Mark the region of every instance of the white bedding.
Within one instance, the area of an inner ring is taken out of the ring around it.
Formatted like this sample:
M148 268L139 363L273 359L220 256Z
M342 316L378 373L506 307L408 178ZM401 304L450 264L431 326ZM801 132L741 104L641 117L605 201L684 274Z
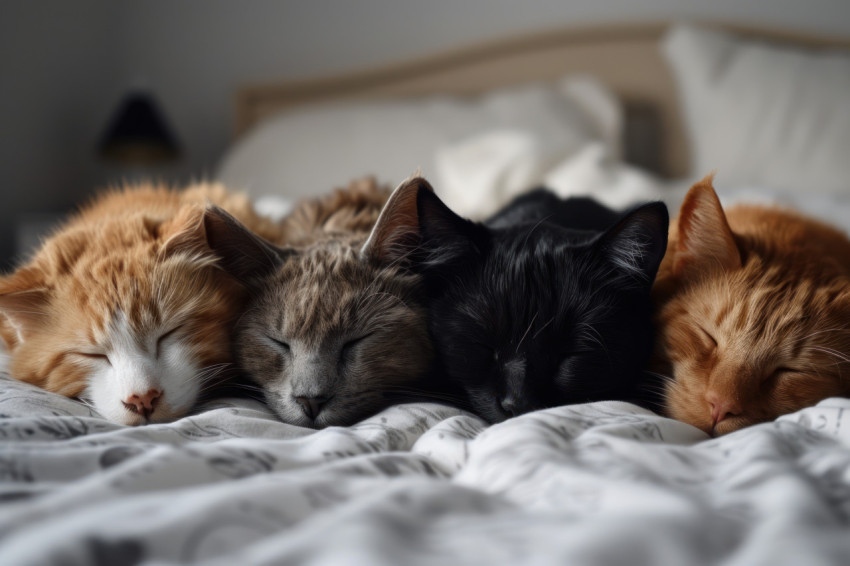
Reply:
M695 428L653 414L629 404L611 402L550 409L490 426L462 411L430 403L395 406L352 427L314 431L279 423L261 403L245 400L223 400L172 424L127 428L109 423L79 403L4 377L0 378L0 564L299 564L539 564L670 565L727 563L745 566L787 564L846 564L850 553L850 399L832 399L796 414L711 441Z
M545 168L536 167L546 157L538 150L543 145L530 132L514 132L512 136L498 135L482 135L467 140L466 144L445 148L442 152L443 179L452 179L446 186L436 185L435 190L451 207L461 214L477 219L483 218L507 203L520 192L514 180L523 180L525 189L541 184L562 197L589 196L612 208L622 210L641 202L660 200L668 206L671 218L676 216L690 186L711 171L705 171L693 178L670 180L662 180L647 172L616 159L604 145L591 141L569 156ZM726 182L722 171L717 170L714 185L724 206L745 203L783 206L829 223L850 234L850 180L846 191L832 194L815 191L804 185L790 189L774 186L738 184ZM459 207L454 204L465 201L456 194L463 190L467 193L467 204ZM488 203L476 209L470 202Z

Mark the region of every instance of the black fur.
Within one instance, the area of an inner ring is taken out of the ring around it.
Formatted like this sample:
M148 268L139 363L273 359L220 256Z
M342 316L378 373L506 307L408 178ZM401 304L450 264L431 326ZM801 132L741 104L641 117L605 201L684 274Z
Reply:
M429 305L429 327L437 351L438 371L446 372L450 381L464 391L476 413L491 422L545 407L601 400L643 400L643 371L652 347L649 292L667 245L668 213L663 203L650 203L622 215L588 199L563 200L542 189L519 198L482 225L461 218L448 209L432 191L422 189L417 196L421 243L413 262L423 276Z

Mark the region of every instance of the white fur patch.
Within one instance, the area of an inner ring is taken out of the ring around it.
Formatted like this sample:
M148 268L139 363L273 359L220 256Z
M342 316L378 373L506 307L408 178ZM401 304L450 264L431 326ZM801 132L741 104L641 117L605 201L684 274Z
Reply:
M152 389L161 390L162 394L151 417L151 422L163 422L180 416L195 403L200 389L197 364L178 334L164 340L157 357L157 341L169 328L143 336L137 335L122 312L118 311L108 330L107 343L107 355L109 360L92 360L92 369L87 390L87 396L102 415L114 422L133 425L146 422L143 417L127 409L124 403L132 394L142 396Z

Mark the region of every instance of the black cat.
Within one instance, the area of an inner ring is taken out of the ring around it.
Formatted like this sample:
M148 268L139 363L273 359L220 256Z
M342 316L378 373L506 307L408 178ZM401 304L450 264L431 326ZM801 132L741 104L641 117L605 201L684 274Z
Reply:
M650 289L667 246L668 214L664 203L649 203L621 215L587 198L563 200L542 189L520 197L482 224L463 219L446 207L421 178L417 200L420 242L416 252L407 256L423 278L429 312L429 329L437 351L437 373L445 372L450 382L464 391L473 410L491 423L540 408L601 400L648 401L650 385L643 371L652 349Z

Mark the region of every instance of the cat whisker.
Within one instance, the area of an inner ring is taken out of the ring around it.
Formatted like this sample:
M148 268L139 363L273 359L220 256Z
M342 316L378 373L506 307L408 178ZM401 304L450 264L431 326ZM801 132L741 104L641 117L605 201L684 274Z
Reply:
M199 389L199 393L209 391L221 385L227 381L225 380L209 380L203 384Z
M644 370L644 373L660 378L668 382L673 381L675 379L671 376L656 372L647 370Z
M667 392L668 388L662 385L648 384L643 384L640 389L643 391L647 391L653 393L659 394L663 394Z
M226 379L222 379L208 378L199 386L199 391L206 391L214 388L218 386L227 381Z
M199 397L204 396L211 391L218 389L217 385L221 385L219 384L214 384L204 387L200 388L197 393L198 398Z
M230 363L222 363L205 367L196 374L196 378L200 383L199 394L212 390L219 386L223 383L227 381L226 376L220 375L234 365Z
M538 329L532 337L532 340L535 340L542 331L550 324L555 320L555 316L551 317L545 324Z
M195 377L203 381L213 379L221 373L233 365L229 363L223 363L204 368L197 373Z
M818 335L830 332L846 331L849 330L845 327L839 327L817 331L802 337L797 340L798 343Z
M591 325L587 323L581 323L577 325L587 330L585 337L601 347L608 353L607 347L604 343L603 338L599 332Z
M223 363L214 364L201 368L201 373L205 372L217 370L228 367L234 365L230 362L221 362Z
M241 389L260 392L265 392L265 389L261 387L249 384L241 383L233 383L232 385Z
M819 351L828 354L845 362L850 363L850 358L840 352L837 351L830 348L822 347L811 347L812 350Z
M78 401L89 409L90 413L92 413L92 417L100 414L92 401L86 398L78 398Z
M223 362L221 363L213 364L200 368L199 372L201 373L219 369L232 365L230 362Z
M515 348L515 353L519 353L518 352L523 342L530 331L536 319L539 314L539 311L537 311L532 319L529 324L525 332L517 345L516 350Z

